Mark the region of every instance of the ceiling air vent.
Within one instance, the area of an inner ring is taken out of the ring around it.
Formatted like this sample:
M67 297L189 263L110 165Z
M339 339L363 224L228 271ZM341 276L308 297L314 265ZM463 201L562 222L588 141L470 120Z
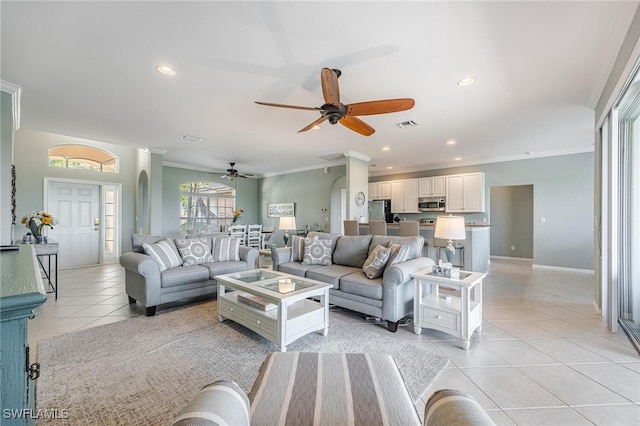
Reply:
M395 124L397 125L397 126L403 129L409 127L414 127L418 125L415 121L411 120L410 120L408 121L407 121Z
M195 136L187 135L186 134L179 137L183 140L194 142L202 142L203 140L204 139Z

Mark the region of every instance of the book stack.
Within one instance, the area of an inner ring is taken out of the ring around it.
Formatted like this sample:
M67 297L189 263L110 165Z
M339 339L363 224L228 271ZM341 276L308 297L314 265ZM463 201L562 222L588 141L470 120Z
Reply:
M246 304L260 310L265 311L269 311L278 308L276 304L271 303L263 298L247 293L238 293L237 298L238 302Z

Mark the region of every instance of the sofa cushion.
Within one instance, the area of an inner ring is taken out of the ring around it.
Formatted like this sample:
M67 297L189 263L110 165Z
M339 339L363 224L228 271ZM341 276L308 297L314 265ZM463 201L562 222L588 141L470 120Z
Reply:
M334 265L313 268L306 271L306 277L310 279L321 281L326 283L333 284L333 289L340 289L340 278L347 275L360 271L360 268L357 268L348 266L333 264Z
M390 242L388 246L391 251L387 264L392 265L396 263L401 263L407 260L409 245L403 245L397 244Z
M168 237L166 236L154 236L139 234L132 234L131 238L132 240L132 251L140 253L145 253L143 246L145 244L151 244L156 243L161 240Z
M308 265L332 265L332 260L331 253L332 241L330 240L315 238L306 238L305 240L304 257L303 264Z
M390 242L397 244L409 246L408 247L407 261L422 256L422 251L424 244L424 238L421 236L404 237L375 235L373 236L370 248L370 253L376 245L381 245L387 247Z
M219 262L206 263L201 266L209 268L209 278L214 279L215 276L225 274L243 271L247 270L247 266L246 262L242 261L223 261Z
M325 268L318 265L306 265L299 262L287 262L278 266L278 271L298 276L305 277L307 272L314 269L319 268Z
M291 240L292 242L292 248L291 261L295 262L299 262L303 261L304 257L304 243L305 237L296 235L294 235Z
M341 236L336 243L334 252L333 253L333 263L341 265L356 267L361 268L369 255L369 248L372 236L370 235L363 235L361 236Z
M213 237L212 240L212 253L214 261L240 261L239 252L240 240L235 238L228 237L222 238L217 238Z
M204 386L189 404L182 409L179 414L174 420L172 426L217 425L226 425L249 426L250 422L250 405L248 397L244 392L235 382L220 380L208 385Z
M159 264L160 271L163 271L181 266L183 262L175 245L174 241L168 238L164 238L153 244L143 244L144 252Z
M358 271L358 272L344 276L340 280L340 290L343 292L361 296L371 299L382 300L383 291L382 278L370 280L362 271Z
M212 262L213 258L209 248L210 242L209 238L200 237L198 238L193 238L189 239L177 238L174 240L177 248L183 261L183 264L188 266L192 265L201 264L208 262Z
M207 267L200 265L194 265L190 266L186 266L171 269L161 272L161 287L164 288L179 286L186 284L208 280L210 275Z
M384 271L384 267L389 259L391 251L392 249L378 245L374 249L369 257L367 258L362 267L364 274L370 279L374 279L380 277Z

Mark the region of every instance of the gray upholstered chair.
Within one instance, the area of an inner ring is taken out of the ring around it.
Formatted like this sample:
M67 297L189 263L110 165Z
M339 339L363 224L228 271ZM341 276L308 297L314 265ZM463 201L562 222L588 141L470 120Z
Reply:
M370 220L369 223L369 230L371 235L381 235L386 236L387 234L387 225L385 221L383 220Z
M359 226L358 221L354 220L344 220L344 235L349 236L355 236L359 235Z
M399 236L419 236L420 234L419 225L419 221L399 221Z

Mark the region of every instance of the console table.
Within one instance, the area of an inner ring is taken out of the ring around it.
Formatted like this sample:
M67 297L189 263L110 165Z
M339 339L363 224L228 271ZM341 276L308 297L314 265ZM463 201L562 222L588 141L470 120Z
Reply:
M46 243L42 244L34 244L33 246L40 266L45 275L48 284L51 289L51 292L55 293L55 298L57 301L58 289L58 252L59 250L57 241L50 240ZM55 262L54 272L55 274L53 283L50 277L52 277L51 272L52 256ZM47 257L47 268L43 263L41 258Z
M2 362L0 381L0 406L3 411L1 421L2 425L23 425L35 423L30 415L34 408L34 399L33 386L29 386L31 380L36 379L39 374L39 365L30 363L27 333L27 319L33 318L35 308L46 301L46 295L33 245L20 244L15 248L0 251L0 270L2 271L0 287L0 326L2 330L0 334L0 358ZM9 418L4 417L7 412Z

